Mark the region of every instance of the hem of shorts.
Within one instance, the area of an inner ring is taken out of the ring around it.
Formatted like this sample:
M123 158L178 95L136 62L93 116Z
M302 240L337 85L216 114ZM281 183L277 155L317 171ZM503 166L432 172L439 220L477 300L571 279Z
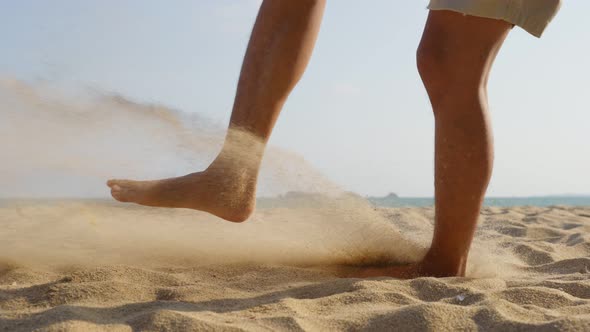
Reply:
M516 10L506 7L492 14L486 12L486 13L473 9L467 8L456 8L450 4L448 0L432 0L430 5L426 8L430 10L447 10L460 13L466 15L502 20L520 27L537 38L540 38L551 20L536 22L525 18Z

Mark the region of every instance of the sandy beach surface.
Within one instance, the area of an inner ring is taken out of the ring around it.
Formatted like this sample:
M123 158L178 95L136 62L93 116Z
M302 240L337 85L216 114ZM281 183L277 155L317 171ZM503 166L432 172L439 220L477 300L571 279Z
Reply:
M368 206L340 209L336 207L278 208L259 210L251 220L243 224L225 223L206 215L186 210L154 209L96 201L13 201L0 205L0 331L199 331L206 330L233 331L300 330L319 331L357 330L440 331L464 330L517 331L590 331L590 208L546 207L484 208L466 278L397 280L389 278L358 279L337 277L338 265L388 260L401 263L418 259L422 255L432 228L433 208L407 208L381 209Z

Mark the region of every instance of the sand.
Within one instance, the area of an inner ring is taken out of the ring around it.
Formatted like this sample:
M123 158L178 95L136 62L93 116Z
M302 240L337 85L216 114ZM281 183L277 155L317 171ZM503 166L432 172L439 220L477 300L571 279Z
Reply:
M338 278L333 264L369 261L371 257L387 257L398 262L416 260L422 253L432 226L433 209L429 208L372 209L378 224L385 220L390 226L371 227L356 220L348 209L341 215L324 207L260 209L250 222L236 225L222 222L206 215L186 210L154 209L95 201L22 201L5 203L0 208L0 331L102 331L291 330L332 331L337 330L406 331L485 330L508 331L590 331L590 208L552 207L484 208L466 278L420 278L412 280ZM370 245L372 235L379 246ZM359 217L368 215L368 208ZM377 248L388 244L389 249Z

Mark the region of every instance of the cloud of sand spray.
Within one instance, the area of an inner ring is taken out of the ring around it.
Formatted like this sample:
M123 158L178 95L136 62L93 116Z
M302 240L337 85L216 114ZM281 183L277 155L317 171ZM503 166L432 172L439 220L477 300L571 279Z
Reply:
M0 142L3 155L8 162L0 164L0 181L4 186L0 191L0 197L106 196L103 180L113 177L132 178L137 179L176 176L206 168L216 155L222 145L226 127L217 125L196 113L185 113L157 105L143 105L128 100L120 96L106 95L97 95L80 98L66 97L46 89L39 89L15 80L0 80L0 101L3 109L0 115L0 124L4 139ZM291 191L314 192L339 192L338 187L329 181L297 154L272 146L266 152L258 188L260 196L271 196ZM233 149L237 152L256 143L251 139ZM38 185L37 177L52 181L48 186ZM72 178L78 183L77 191L72 189ZM27 183L32 176L33 183Z
M314 169L300 156L276 147L267 148L259 180L258 195L269 196L293 192L316 193L285 207L258 210L245 224L230 224L210 215L190 210L158 209L119 204L110 201L56 200L10 200L0 204L0 256L2 260L22 264L168 264L228 263L243 262L315 265L415 261L425 249L402 237L393 224L360 197L345 193ZM3 134L0 147L5 157L0 167L1 197L47 197L106 196L108 191L103 182L110 177L142 179L176 176L203 169L211 162L222 145L225 129L196 114L188 114L161 106L136 103L119 96L97 94L74 98L13 80L2 80L0 84L0 130Z

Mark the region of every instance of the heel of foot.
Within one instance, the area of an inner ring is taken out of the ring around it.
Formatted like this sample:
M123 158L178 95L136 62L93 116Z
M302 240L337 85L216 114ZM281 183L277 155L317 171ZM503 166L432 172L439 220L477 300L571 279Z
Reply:
M225 211L224 215L217 215L222 218L231 222L237 223L241 223L247 221L253 213L255 208L254 204L247 206L236 209L235 209L229 213L226 213L230 211Z

